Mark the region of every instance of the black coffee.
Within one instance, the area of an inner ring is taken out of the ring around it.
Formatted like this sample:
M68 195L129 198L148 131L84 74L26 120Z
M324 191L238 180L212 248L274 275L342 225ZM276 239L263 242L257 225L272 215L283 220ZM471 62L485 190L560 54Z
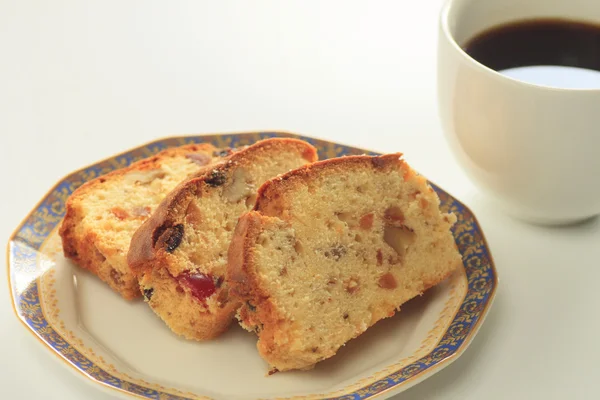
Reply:
M476 60L492 69L521 80L548 86L583 88L600 88L600 25L563 19L536 19L519 21L491 28L468 41L463 47L466 52Z

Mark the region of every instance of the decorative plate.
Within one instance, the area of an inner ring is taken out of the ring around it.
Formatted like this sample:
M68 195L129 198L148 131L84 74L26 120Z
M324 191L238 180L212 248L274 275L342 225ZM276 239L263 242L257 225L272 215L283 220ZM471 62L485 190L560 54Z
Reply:
M267 367L256 351L256 337L235 326L218 339L203 343L187 341L175 336L142 301L126 302L95 277L63 258L57 229L64 214L66 198L84 182L169 147L198 142L209 142L218 147L245 145L260 139L277 136L298 137L316 145L321 159L351 154L375 153L339 144L281 132L264 132L167 138L150 143L74 172L56 184L18 227L8 243L8 271L14 308L19 319L53 354L94 383L114 393L140 398L172 400L218 398L233 399L275 398L280 399L362 399L391 396L421 381L455 360L466 348L480 326L492 302L498 282L491 255L479 224L470 210L443 190L433 185L441 200L443 211L453 211L459 218L453 232L465 266L443 283L404 305L401 312L379 323L341 349L336 356L317 365L316 369L306 372L289 372L266 376Z

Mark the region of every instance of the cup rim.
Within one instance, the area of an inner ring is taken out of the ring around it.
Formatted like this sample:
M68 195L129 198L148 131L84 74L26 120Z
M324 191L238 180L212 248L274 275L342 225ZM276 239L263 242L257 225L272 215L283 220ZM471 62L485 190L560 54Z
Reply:
M458 0L445 0L439 15L439 25L446 39L449 43L459 54L462 57L473 66L484 71L495 79L503 82L535 89L556 92L566 92L568 93L577 92L600 93L600 88L566 88L542 85L521 80L502 74L476 60L465 52L455 39L450 30L448 22L449 15L454 4Z

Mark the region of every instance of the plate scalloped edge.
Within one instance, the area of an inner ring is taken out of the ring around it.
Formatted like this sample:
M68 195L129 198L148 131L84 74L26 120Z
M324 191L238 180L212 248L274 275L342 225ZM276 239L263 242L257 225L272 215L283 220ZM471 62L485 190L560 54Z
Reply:
M202 399L206 397L143 381L117 377L113 368L103 368L77 349L76 337L64 338L49 322L40 300L39 279L47 269L38 259L40 250L64 216L64 206L69 194L86 181L154 154L166 148L190 143L209 142L218 147L236 147L269 137L294 137L305 140L316 146L322 159L354 154L378 155L378 153L327 141L286 132L265 131L261 132L233 133L172 137L159 139L85 167L70 174L58 182L41 200L10 237L7 250L7 264L8 282L15 314L32 333L59 358L88 378L104 386L135 397L177 400ZM498 283L498 277L486 239L476 218L470 209L439 187L429 182L440 198L442 211L455 213L458 220L452 229L456 243L463 257L464 272L467 279L467 292L441 338L430 352L416 360L411 359L407 365L396 364L388 367L369 378L333 393L315 396L297 396L293 399L320 398L333 398L341 400L374 398L408 388L450 364L466 349L482 323L493 301Z

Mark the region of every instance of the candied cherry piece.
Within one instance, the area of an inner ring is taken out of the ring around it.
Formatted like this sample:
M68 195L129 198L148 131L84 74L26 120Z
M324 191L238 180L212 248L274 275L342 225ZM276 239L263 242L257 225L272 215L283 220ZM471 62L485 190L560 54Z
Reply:
M216 287L212 277L203 273L199 272L193 272L189 271L183 273L178 277L179 281L190 289L193 296L202 301L209 297L216 291Z

